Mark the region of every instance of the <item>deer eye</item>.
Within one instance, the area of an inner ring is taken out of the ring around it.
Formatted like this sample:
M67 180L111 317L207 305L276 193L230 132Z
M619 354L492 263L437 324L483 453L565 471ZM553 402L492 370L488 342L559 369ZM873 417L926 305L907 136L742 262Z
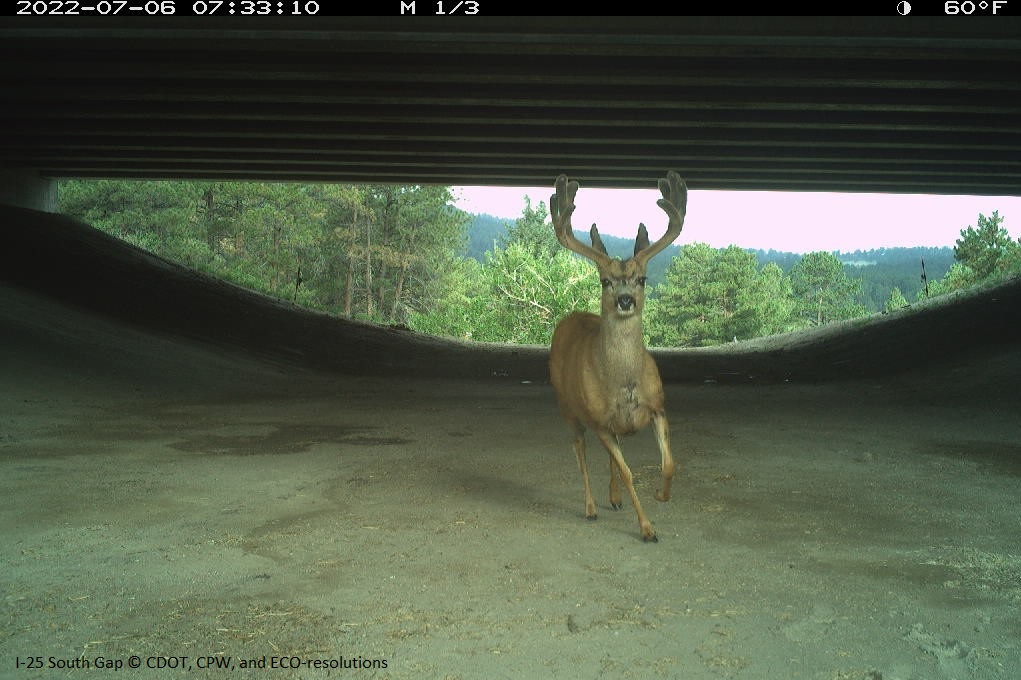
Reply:
M610 287L611 283L610 279L606 278L602 278L601 280L601 284L604 289Z
M636 281L637 285L642 286L640 287L645 287L647 279L647 277L643 276L642 277L638 277Z

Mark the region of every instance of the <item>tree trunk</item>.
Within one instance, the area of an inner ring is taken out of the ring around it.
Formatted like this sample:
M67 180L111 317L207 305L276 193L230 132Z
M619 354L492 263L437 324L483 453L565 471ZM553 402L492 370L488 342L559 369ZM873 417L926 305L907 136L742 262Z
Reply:
M347 269L345 280L344 289L343 315L348 318L350 318L352 314L353 286L354 271L353 267L349 265Z
M372 282L371 259L371 224L369 220L366 221L366 254L365 258L366 262L365 275L366 293L366 312L369 319L371 320L373 312L373 293Z
M213 212L214 208L214 194L212 188L207 188L202 197L205 207L205 233L208 247L212 253L218 252L218 245L217 241L218 234L214 233L214 224L215 224Z
M391 323L399 323L398 316L399 303L401 299L405 279L407 272L407 266L402 266L397 279L391 315Z
M270 286L275 295L279 289L279 285L281 273L280 256L280 245L282 228L279 224L275 224L271 229L272 237L272 264Z
M410 259L414 250L414 243L422 225L416 223L410 230L407 241L402 248L406 254L403 258L396 284L392 308L391 319L393 323L398 323L398 316L399 305L402 297L404 285L410 265Z

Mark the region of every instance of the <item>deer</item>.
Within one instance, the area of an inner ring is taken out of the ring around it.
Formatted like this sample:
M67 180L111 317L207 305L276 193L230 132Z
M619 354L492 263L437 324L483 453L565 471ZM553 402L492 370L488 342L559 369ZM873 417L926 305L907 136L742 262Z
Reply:
M590 520L598 518L586 461L585 432L591 428L610 455L610 503L613 510L622 509L620 483L626 488L638 519L641 537L646 542L659 542L633 486L633 475L623 456L620 444L622 436L633 434L652 423L661 456L662 485L654 497L663 502L669 501L675 465L671 454L668 423L664 407L664 392L658 367L644 344L642 317L645 296L646 270L649 260L679 237L686 213L687 187L679 175L672 171L657 183L663 197L656 202L668 217L667 231L651 246L646 226L640 223L633 256L625 261L608 255L594 223L590 229L591 247L576 239L571 222L579 183L561 175L555 179L555 191L550 200L550 215L559 244L596 264L602 288L600 315L577 311L560 320L552 337L549 361L550 376L561 414L574 433L573 448L583 479L585 494L585 517Z

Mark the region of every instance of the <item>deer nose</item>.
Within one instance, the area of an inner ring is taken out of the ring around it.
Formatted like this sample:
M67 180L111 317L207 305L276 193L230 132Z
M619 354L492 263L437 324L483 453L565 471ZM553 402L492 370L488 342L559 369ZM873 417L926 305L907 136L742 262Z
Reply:
M633 296L629 295L620 295L617 299L617 307L622 311L628 311L632 309L635 305L635 300Z

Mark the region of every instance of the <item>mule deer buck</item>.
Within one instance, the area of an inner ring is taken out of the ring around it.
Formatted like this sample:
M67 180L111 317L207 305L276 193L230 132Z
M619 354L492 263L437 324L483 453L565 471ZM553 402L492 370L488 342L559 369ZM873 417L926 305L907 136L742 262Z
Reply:
M625 261L608 256L594 224L591 229L591 248L574 237L571 221L578 184L561 174L555 181L555 193L550 200L550 211L557 239L563 246L596 263L602 285L601 316L577 311L561 320L553 335L550 356L550 374L562 415L574 432L573 448L584 480L586 518L594 520L597 515L586 465L585 428L592 428L610 455L610 504L615 511L621 509L620 481L625 485L637 514L643 541L658 541L634 489L631 472L621 452L620 437L638 431L652 422L662 459L662 485L655 498L668 502L675 465L670 450L662 382L655 362L644 346L642 322L647 263L680 235L686 213L687 186L677 173L671 172L657 184L663 197L657 202L670 219L666 233L651 246L645 224L640 224L633 257Z

